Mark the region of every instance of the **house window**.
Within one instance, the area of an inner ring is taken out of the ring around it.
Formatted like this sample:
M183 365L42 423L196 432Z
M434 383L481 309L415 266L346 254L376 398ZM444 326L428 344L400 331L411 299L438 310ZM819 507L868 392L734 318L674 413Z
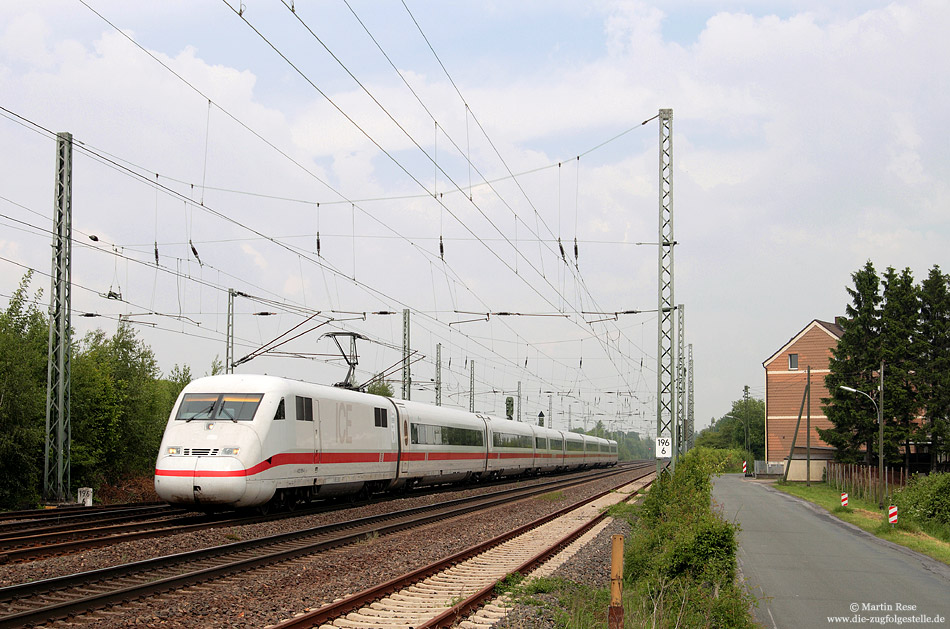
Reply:
M788 358L789 364L789 370L798 370L798 354L789 354Z

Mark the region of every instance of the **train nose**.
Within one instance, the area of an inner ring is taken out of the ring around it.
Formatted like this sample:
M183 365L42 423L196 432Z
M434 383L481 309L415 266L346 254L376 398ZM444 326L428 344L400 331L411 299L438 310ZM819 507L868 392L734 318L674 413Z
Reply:
M155 488L160 498L172 504L194 505L234 504L246 493L246 470L238 459L225 456L162 456L156 465Z

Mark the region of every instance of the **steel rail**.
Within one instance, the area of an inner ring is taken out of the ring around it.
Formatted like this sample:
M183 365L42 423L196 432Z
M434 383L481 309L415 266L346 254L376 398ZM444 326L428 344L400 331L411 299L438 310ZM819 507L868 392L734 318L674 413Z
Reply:
M0 536L0 564L31 561L52 556L58 556L133 540L154 538L226 526L239 526L340 510L339 505L329 505L325 503L292 511L250 516L233 512L206 516L206 521L193 522L199 515L184 516L176 520L167 520L81 529L66 529L54 533L55 526L47 529L51 534L41 533L16 538ZM376 502L396 500L405 497L399 494L352 502L348 509ZM429 495L459 490L457 486L439 486L427 488L415 495ZM481 486L506 485L511 483L510 479L486 483ZM546 482L559 482L555 479Z
M583 501L569 506L498 536L406 574L333 603L276 624L275 629L294 629L317 626L330 623L334 620L363 607L456 564L466 560L577 509L610 493L612 488ZM493 592L497 581L427 623L415 626L416 629L426 626L450 626L459 620L460 614L479 605L481 601ZM541 561L569 543L606 516L604 511L591 522L582 526L570 536L565 537L545 551L533 557L515 571L521 571ZM625 480L620 486L634 482L654 473L652 463L640 468L646 472L632 480ZM438 624L450 618L449 624Z
M83 588L86 592L93 587L105 587L102 581L162 570L174 565L231 556L241 552L253 552L268 546L296 541L297 547L248 557L170 576L160 577L144 584L128 586L106 592L64 601L0 617L0 627L17 626L47 622L157 593L179 588L262 566L325 550L364 539L367 534L385 534L487 508L511 501L624 473L630 469L619 469L591 477L558 481L528 488L514 489L410 509L381 516L376 516L200 550L26 584L0 588L0 601L15 605L26 596L40 597L56 591L61 598L65 588ZM330 535L345 529L351 531L328 539L312 541L315 537ZM381 526L384 521L391 521L389 525Z

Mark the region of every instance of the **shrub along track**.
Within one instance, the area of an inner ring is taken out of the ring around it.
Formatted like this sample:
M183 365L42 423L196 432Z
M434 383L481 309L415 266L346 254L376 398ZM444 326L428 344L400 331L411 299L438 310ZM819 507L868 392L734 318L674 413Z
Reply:
M366 518L341 525L333 525L166 557L0 589L0 626L17 626L29 623L40 623L184 587L197 583L204 583L237 573L308 555L360 540L374 539L378 535L452 517L463 513L514 500L516 496L526 497L592 481L588 480L556 480L530 488L514 489L463 500L457 500L380 517ZM604 475L625 473L624 469L605 471Z

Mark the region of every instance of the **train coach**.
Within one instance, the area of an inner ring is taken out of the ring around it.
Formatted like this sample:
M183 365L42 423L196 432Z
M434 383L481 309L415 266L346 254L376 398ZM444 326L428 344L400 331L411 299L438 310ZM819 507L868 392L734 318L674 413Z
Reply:
M231 374L201 378L187 385L177 400L167 424L156 463L155 486L158 496L170 503L201 509L290 506L316 498L345 494L367 494L417 485L463 481L616 464L616 442L484 415L271 376Z

